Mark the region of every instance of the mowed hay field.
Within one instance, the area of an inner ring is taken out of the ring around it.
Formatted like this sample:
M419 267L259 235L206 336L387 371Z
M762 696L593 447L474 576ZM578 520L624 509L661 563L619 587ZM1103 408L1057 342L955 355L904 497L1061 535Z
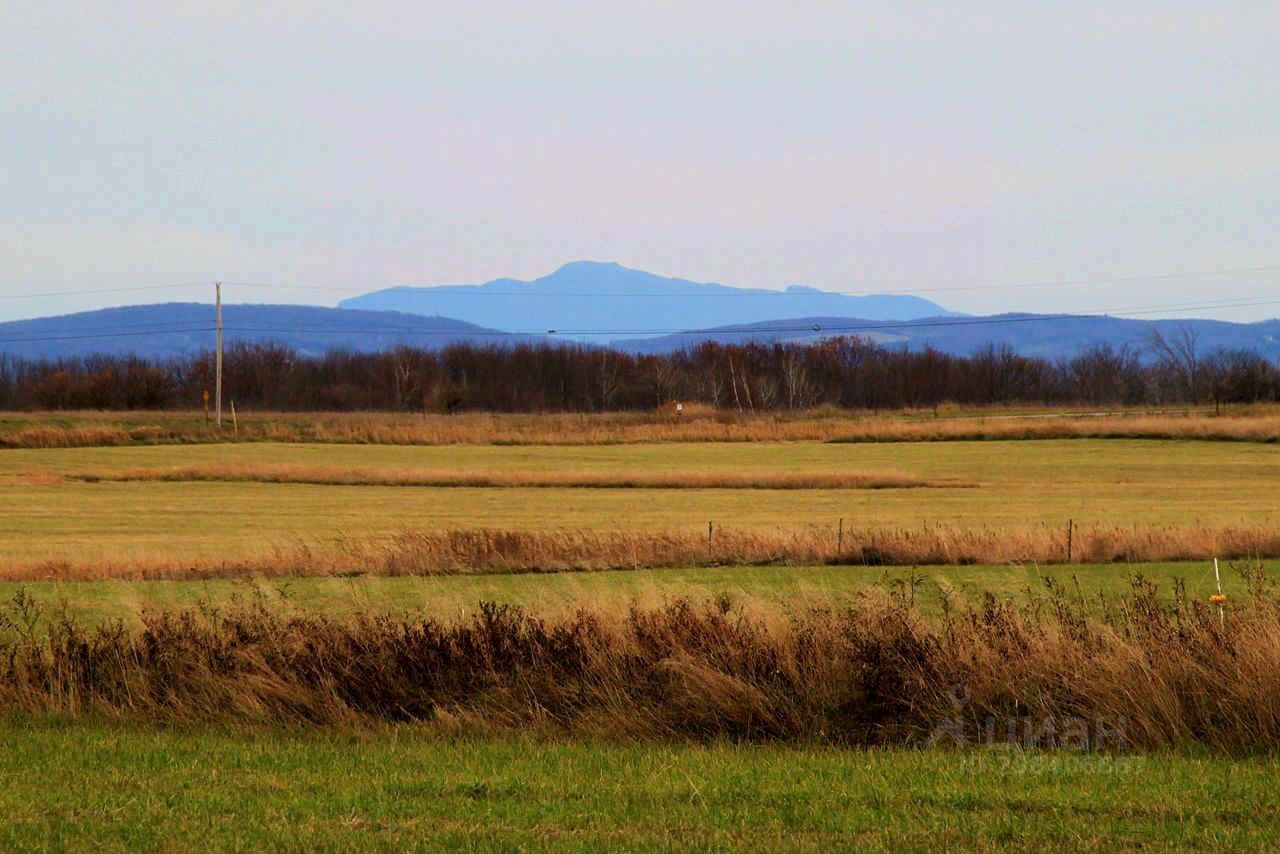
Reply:
M1015 530L1040 525L1063 527L1072 518L1078 526L1268 525L1278 519L1272 493L1280 478L1280 449L1269 444L1201 441L1076 439L1062 440L857 444L797 443L681 443L566 447L463 445L425 447L263 443L0 450L0 562L231 559L256 556L303 542L385 537L408 530L493 529L528 531L582 530L697 533L713 521L719 528L778 532L812 525L869 529L943 524L965 529ZM394 477L408 473L533 481L571 473L601 481L592 486L393 486L287 482L290 471L301 480L338 472ZM831 478L843 475L901 477L918 483L900 488L754 488L784 478ZM732 478L731 488L609 487L610 479L709 479ZM201 480L168 480L176 469L200 469ZM254 470L274 482L254 482Z

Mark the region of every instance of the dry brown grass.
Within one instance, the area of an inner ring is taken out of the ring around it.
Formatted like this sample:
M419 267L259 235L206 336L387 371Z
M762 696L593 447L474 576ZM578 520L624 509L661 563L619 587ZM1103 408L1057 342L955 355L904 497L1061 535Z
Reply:
M453 728L548 729L618 737L780 739L839 744L967 744L1006 740L1024 747L1112 750L1197 745L1234 754L1280 749L1280 601L1258 574L1248 602L1234 603L1225 621L1207 604L1164 596L1139 578L1124 599L1105 603L1100 618L1072 598L1051 589L1048 602L1021 607L989 597L979 605L949 611L940 623L922 617L907 587L865 593L848 607L761 614L723 598L703 603L684 601L616 613L587 610L549 621L513 608L487 605L472 617L449 622L370 615L346 621L282 612L278 604L147 614L138 632L119 624L90 631L64 617L42 622L40 608L20 593L5 613L0 666L0 709L8 712L96 715L169 721L241 721L321 725L434 720Z
M708 534L581 530L540 532L476 529L440 531L407 531L382 540L336 537L327 541L276 548L256 558L235 560L161 561L47 561L0 566L0 580L127 580L359 575L398 576L620 570L667 567L781 565L926 566L1027 563L1060 564L1067 562L1067 529L1042 526L1011 530L933 525L917 528L836 529L817 527L762 532L715 528ZM1188 526L1079 527L1072 535L1072 561L1080 563L1123 563L1280 557L1280 529L1247 525L1220 527Z
M959 441L1098 438L1105 439L1183 439L1272 443L1280 441L1280 417L1259 415L1247 416L1215 416L1207 414L1167 415L1122 414L1118 415L1076 417L1055 415L978 418L961 418L931 422L919 421L887 425L869 425L856 428L845 434L831 437L830 441L855 443L885 441Z
M133 444L153 444L180 440L182 434L154 430L138 429L130 430L115 426L79 426L71 427L50 425L46 426L27 427L3 433L0 437L0 447L39 449L128 445Z
M524 488L765 489L872 489L974 486L970 483L951 481L930 481L896 471L817 473L809 472L754 473L710 472L617 474L612 472L535 471L472 472L453 470L348 468L291 464L256 463L252 464L214 464L89 472L70 476L85 481L249 482L357 486Z
M804 412L756 414L691 407L681 418L659 413L549 414L505 415L487 414L427 415L304 413L260 413L241 416L238 431L215 432L195 413L74 413L24 414L0 420L0 447L35 448L227 441L266 441L415 445L481 444L542 445L581 445L670 442L827 441L863 442L1078 438L1142 438L1280 442L1280 414L1274 406L1240 407L1223 416L1204 411L1123 410L1103 413L1054 410L956 412L939 417L923 412L870 413L825 409Z

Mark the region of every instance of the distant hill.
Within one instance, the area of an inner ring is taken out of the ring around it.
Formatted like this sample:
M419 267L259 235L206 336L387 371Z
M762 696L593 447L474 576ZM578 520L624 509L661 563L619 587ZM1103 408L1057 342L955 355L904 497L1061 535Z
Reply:
M310 356L338 349L369 352L389 349L402 344L429 349L465 342L484 344L542 340L536 336L517 336L457 320L384 311L367 311L291 305L233 305L223 306L224 347L239 342L279 342ZM135 354L149 358L187 355L214 348L215 308L210 304L172 303L123 307L53 317L0 323L0 352L31 358L51 358L88 353Z
M1009 314L987 317L928 318L906 322L886 322L868 318L816 316L724 327L651 338L612 341L612 347L631 353L665 353L706 341L725 343L768 342L810 342L839 335L858 335L889 347L901 346L916 350L929 346L946 353L966 356L987 345L1006 345L1022 355L1050 358L1069 357L1099 343L1146 349L1154 329L1169 338L1188 328L1194 331L1200 353L1222 348L1254 350L1274 360L1280 357L1280 319L1248 324L1209 320L1141 320L1101 316L1071 316Z
M1101 316L1010 314L989 317L943 316L900 321L833 315L812 315L757 323L728 325L673 335L608 341L607 346L632 354L664 353L710 340L724 343L767 342L811 342L839 335L859 335L886 346L919 350L927 346L965 356L986 345L1007 346L1022 354L1052 359L1068 357L1098 343L1147 349L1153 329L1173 338L1186 327L1194 331L1202 354L1220 348L1254 350L1273 360L1280 360L1280 319L1248 324L1208 320L1140 320ZM434 349L456 344L574 343L564 335L522 335L454 319L395 312L289 305L233 305L224 306L224 338L228 347L238 342L277 342L312 357L333 350L376 352L403 345ZM194 354L214 347L214 307L208 304L173 303L124 307L0 324L0 352L36 359L90 354L136 354L150 359ZM684 313L669 305L662 324L669 328L678 325Z
M339 304L342 308L395 311L451 317L496 328L534 332L556 329L564 337L601 343L631 332L638 337L650 331L721 326L811 315L857 316L876 320L907 320L951 314L934 302L906 295L850 296L794 284L784 291L743 288L664 277L610 263L581 261L567 264L549 275L532 281L501 279L478 285L447 285L432 287L396 287L344 300Z

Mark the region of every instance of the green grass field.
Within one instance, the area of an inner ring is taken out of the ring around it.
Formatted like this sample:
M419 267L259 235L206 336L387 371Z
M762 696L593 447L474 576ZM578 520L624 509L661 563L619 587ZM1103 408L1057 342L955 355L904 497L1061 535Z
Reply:
M609 743L530 737L458 737L413 727L353 733L157 729L40 721L1 725L0 845L12 849L214 849L469 850L645 848L818 850L851 849L1267 849L1280 844L1278 762L1274 759L1240 760L1174 755L1118 756L971 751L871 751L775 746Z
M0 560L233 558L259 555L273 547L337 536L379 536L406 529L481 527L530 530L577 528L692 531L704 529L708 521L734 528L783 529L810 524L873 527L947 523L965 527L1015 528L1038 524L1222 524L1275 520L1276 506L1265 497L1280 479L1280 447L1243 443L1175 441L1071 440L847 445L810 443L686 444L555 447L448 446L439 447L291 444L255 444L0 451ZM854 490L434 488L253 483L89 482L66 478L87 472L216 463L277 463L393 470L408 467L470 471L691 472L779 472L898 471L930 479L977 482L976 488Z
M505 574L410 577L310 577L294 579L0 582L0 602L9 601L20 589L31 595L50 612L62 610L88 625L119 619L135 625L140 612L254 601L340 617L366 612L450 619L475 612L482 601L512 604L549 616L566 614L580 607L621 610L633 603L653 605L681 597L701 600L724 594L754 605L783 611L848 604L856 593L874 587L915 584L917 601L926 613L938 613L943 591L954 600L977 602L986 591L1021 602L1047 595L1044 578L1051 578L1072 596L1082 594L1092 603L1099 593L1113 600L1127 591L1134 575L1140 573L1172 597L1175 582L1181 581L1190 597L1204 601L1216 589L1212 569L1208 562L1123 565L925 567L921 568L809 567L749 567L646 569L593 573ZM1223 587L1232 598L1245 592L1244 580L1229 566L1223 566ZM1263 562L1270 575L1280 575L1280 560Z

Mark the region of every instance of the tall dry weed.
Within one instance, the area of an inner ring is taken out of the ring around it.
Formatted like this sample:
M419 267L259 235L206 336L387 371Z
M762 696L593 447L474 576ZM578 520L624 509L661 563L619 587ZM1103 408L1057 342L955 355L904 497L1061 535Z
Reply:
M248 602L232 608L145 614L141 631L115 625L89 630L64 617L42 622L39 607L21 593L5 612L0 653L0 710L119 716L168 721L250 721L320 725L442 720L450 725L588 732L618 737L788 739L839 744L997 745L1114 750L1195 745L1232 753L1280 750L1280 598L1262 583L1222 621L1213 609L1135 578L1131 592L1097 615L1065 593L1050 590L1048 600L1020 605L991 598L935 622L923 618L907 594L890 589L868 592L848 606L761 617L727 598L632 609L620 615L585 610L551 621L515 608L485 604L471 617L450 622L369 615L341 621Z
M57 414L50 419L75 418L79 423L30 426L40 415L28 415L13 429L0 425L0 447L28 448L233 441L264 441L412 445L484 444L513 445L584 445L677 442L819 441L874 442L1098 438L1190 439L1261 442L1280 442L1280 416L1274 406L1239 408L1230 414L1216 415L1210 411L1124 410L1082 413L1051 409L1013 413L997 409L981 413L962 413L941 417L919 412L872 413L825 408L811 411L755 413L698 409L681 416L655 412L576 414L502 414L415 415L380 413L242 413L236 430L214 431L199 414L187 413L95 413Z

